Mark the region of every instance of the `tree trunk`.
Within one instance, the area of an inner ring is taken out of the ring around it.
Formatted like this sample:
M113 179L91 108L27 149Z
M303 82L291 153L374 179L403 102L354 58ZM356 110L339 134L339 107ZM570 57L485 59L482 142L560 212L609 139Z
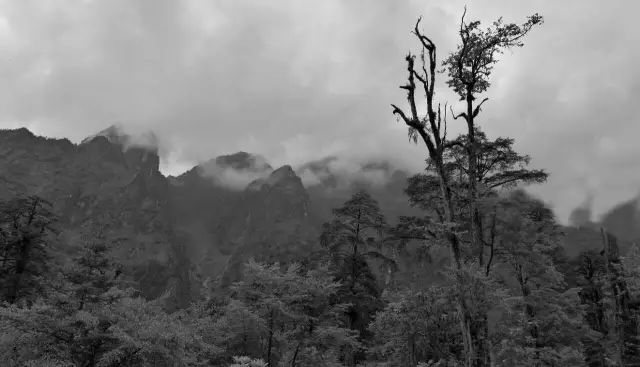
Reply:
M479 180L477 164L478 160L477 144L475 134L473 85L467 85L466 103L467 105L466 119L468 130L468 179L469 189L468 196L469 204L470 236L472 249L475 253L479 268L482 269L484 262L484 244L482 236L482 232L481 213L478 207L479 195L477 185ZM476 320L472 320L472 329L470 334L473 339L472 341L475 346L475 351L474 360L472 366L477 367L490 366L490 355L488 345L488 329L487 314L481 316Z
M9 291L8 298L9 303L13 303L17 300L21 281L22 281L22 277L26 269L28 263L31 246L31 240L26 237L21 240L20 252L18 257L16 261L14 276L11 287Z
M271 361L272 352L274 328L274 312L272 309L270 313L269 324L269 334L268 338L267 355L267 366L272 366Z
M302 343L302 341L300 341L297 345L292 358L290 367L294 367L296 366L296 362L299 351L299 349Z

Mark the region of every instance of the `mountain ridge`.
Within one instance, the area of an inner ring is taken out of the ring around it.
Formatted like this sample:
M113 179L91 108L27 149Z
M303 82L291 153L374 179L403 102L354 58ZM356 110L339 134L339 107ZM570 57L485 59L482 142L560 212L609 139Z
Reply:
M274 168L260 155L244 152L222 155L199 164L177 176L167 176L160 172L158 147L129 143L136 138L118 136L122 131L106 129L76 145L67 139L55 139L37 136L25 128L0 131L0 200L7 200L20 195L39 195L52 202L60 217L61 234L57 241L64 244L63 252L82 245L80 238L95 221L104 226L115 256L127 266L127 273L151 299L171 290L173 307L182 307L199 294L204 283L228 285L239 278L242 264L249 258L268 261L286 261L313 253L322 223L330 218L332 209L341 206L355 190L365 189L378 201L386 217L394 221L401 215L420 215L420 210L409 207L404 191L409 173L383 161L345 166L337 157L328 157L296 166L286 165ZM628 214L638 206L626 203L613 211L600 222L616 233L616 224L635 228L628 234L622 233L621 239L627 243L638 233L637 217ZM596 231L569 227L565 247L571 255L600 246Z

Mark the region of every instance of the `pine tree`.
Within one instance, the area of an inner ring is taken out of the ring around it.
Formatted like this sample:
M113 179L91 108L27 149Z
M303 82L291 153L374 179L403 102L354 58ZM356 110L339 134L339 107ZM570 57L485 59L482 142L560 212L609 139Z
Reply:
M386 222L384 217L381 213L377 202L365 191L358 191L339 208L333 209L333 220L324 224L320 243L327 249L331 262L335 280L341 284L337 294L338 302L350 304L346 312L346 317L350 328L359 332L361 341L365 341L370 338L368 327L376 311L380 309L382 305L380 300L381 292L380 286L370 266L370 262L378 261L387 272L395 270L395 262L389 257L385 255L386 239ZM347 351L345 358L348 365L354 365L365 357L363 351Z

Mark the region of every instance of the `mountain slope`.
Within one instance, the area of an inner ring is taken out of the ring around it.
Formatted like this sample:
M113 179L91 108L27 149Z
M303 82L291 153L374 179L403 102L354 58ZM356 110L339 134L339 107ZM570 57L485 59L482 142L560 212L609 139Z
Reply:
M99 229L110 244L114 255L126 268L126 273L139 284L144 294L149 297L157 297L167 290L171 284L185 294L173 297L179 307L191 297L191 270L182 253L180 244L175 241L168 198L168 181L158 170L159 158L154 148L131 147L125 148L121 141L99 134L76 146L67 140L48 139L35 136L25 129L0 131L0 192L4 200L21 195L38 195L52 202L54 210L59 216L58 225L62 231L58 239L59 246L67 251L83 244L82 237Z

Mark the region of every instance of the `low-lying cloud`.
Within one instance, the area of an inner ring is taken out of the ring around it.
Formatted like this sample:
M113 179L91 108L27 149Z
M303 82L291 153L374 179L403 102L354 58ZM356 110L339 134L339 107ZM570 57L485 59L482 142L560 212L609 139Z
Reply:
M215 184L222 187L236 191L242 191L252 182L258 179L265 178L273 171L271 167L262 156L256 155L249 155L247 158L239 162L224 162L227 156L212 160L198 166L197 171L201 176L211 180Z
M396 168L384 161L373 162L369 161L361 161L346 159L339 157L329 157L322 160L309 163L296 168L296 172L300 177L303 183L307 187L311 187L317 185L323 185L330 189L343 190L352 188L356 185L362 185L376 187L382 187L389 183Z
M275 166L285 164L298 165L332 155L348 160L378 160L381 156L410 171L422 170L425 154L424 147L407 144L405 128L392 117L389 103L402 104L406 95L397 87L406 80L404 57L409 50L420 51L410 32L418 16L423 15L423 28L438 45L440 59L456 46L459 17L466 2L331 0L304 2L293 0L225 0L213 2L202 0L16 1L0 0L0 128L25 126L40 135L69 138L75 143L117 121L132 129L149 129L156 133L161 148L162 166L165 173L178 174L212 157L240 150L262 153ZM536 11L545 16L545 24L526 38L524 48L505 53L495 69L488 102L478 120L489 136L513 136L518 150L532 156L535 168L547 168L551 174L549 182L531 189L552 205L562 221L589 191L594 194L594 216L635 195L640 187L640 146L635 141L640 132L640 114L634 106L640 97L640 70L635 65L640 53L640 43L635 20L640 3L618 0L607 1L583 0L522 2L478 0L468 6L468 17L488 23L500 16L517 23ZM455 104L457 99L446 90L443 76L439 76L437 99ZM451 132L463 129L459 122L451 121ZM231 177L228 182L242 183L245 177Z

